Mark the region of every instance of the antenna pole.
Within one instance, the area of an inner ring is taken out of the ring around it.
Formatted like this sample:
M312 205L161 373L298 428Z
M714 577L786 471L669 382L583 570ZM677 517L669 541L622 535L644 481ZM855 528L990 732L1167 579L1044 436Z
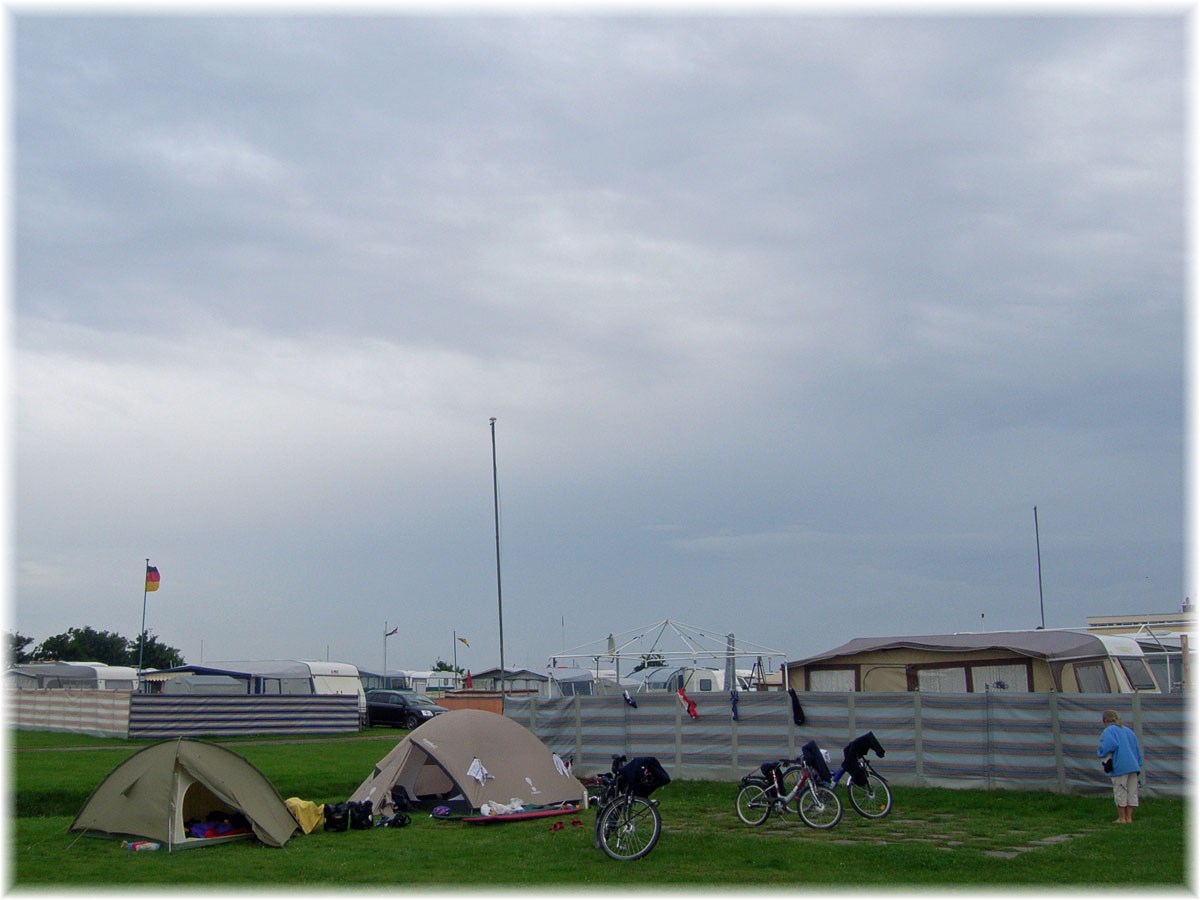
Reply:
M493 472L496 566L499 636L500 668L500 687L501 715L504 715L505 678L504 641L501 576L500 533L497 466L495 428L496 418L492 416L490 420Z
M1036 504L1033 509L1035 525L1035 539L1037 551L1037 564L1039 595L1039 603L1041 619L1041 628L1045 630L1044 602L1042 580L1042 571L1040 549L1040 535L1038 525L1038 514Z

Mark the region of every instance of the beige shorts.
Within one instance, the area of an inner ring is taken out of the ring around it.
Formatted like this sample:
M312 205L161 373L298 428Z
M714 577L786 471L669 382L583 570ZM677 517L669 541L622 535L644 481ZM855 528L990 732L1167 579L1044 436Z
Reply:
M1120 776L1114 776L1112 780L1115 803L1118 807L1139 807L1138 781L1139 773L1131 773Z

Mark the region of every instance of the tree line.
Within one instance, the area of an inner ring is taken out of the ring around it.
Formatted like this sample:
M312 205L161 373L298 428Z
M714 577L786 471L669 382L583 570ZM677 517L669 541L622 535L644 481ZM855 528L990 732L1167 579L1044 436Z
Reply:
M140 651L143 668L169 668L185 664L180 651L161 642L158 637L146 631L138 638L128 639L114 632L98 631L89 626L81 628L69 628L67 632L50 637L34 646L35 639L13 632L7 632L8 662L14 664L63 660L94 662L116 666L138 666Z

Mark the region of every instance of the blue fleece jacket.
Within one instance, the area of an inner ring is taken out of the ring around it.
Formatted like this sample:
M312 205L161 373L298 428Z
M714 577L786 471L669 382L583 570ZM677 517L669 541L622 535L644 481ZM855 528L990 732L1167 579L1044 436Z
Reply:
M1111 753L1113 763L1112 776L1117 776L1140 772L1143 760L1140 746L1134 730L1114 723L1106 727L1102 733L1097 754L1101 759Z

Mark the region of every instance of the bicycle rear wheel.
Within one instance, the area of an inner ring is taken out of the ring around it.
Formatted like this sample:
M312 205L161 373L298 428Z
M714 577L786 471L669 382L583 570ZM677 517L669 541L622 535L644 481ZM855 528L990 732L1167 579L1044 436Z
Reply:
M767 795L767 784L752 780L739 789L736 800L736 808L738 816L746 825L758 826L764 823L769 816L771 809L771 800Z
M598 828L602 848L609 857L621 861L631 861L644 857L654 848L661 834L661 816L656 805L641 797L629 797L611 804L601 812Z
M851 780L848 785L847 792L850 803L858 814L867 818L882 818L890 813L892 805L892 796L886 780L873 772L868 772L866 785L857 785Z
M810 789L801 792L798 805L798 811L805 824L815 829L825 830L834 828L840 821L842 816L841 803L836 793L828 787L810 785Z

